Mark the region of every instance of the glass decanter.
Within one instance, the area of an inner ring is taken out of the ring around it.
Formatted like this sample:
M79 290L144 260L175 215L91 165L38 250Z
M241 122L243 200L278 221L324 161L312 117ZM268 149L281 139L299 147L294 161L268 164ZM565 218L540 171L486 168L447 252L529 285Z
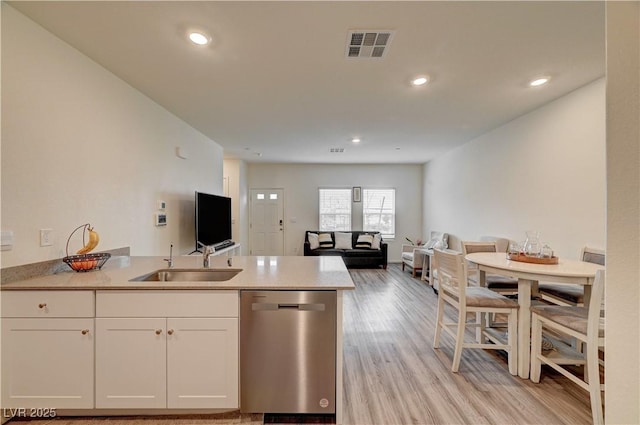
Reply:
M538 257L541 252L540 233L537 231L526 231L526 239L524 243L523 248L524 254L529 256Z
M548 243L544 243L541 250L541 257L546 258L550 258L554 257L554 252L553 250Z

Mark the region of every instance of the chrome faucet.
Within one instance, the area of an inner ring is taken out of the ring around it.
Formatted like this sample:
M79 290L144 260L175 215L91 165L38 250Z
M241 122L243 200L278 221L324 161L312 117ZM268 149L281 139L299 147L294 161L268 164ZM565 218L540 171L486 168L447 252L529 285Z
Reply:
M168 268L172 268L173 264L173 260L172 255L173 244L171 244L170 247L170 255L168 259L164 259L168 264Z
M203 268L209 268L210 264L210 256L215 253L215 247L213 246L206 245L198 241L198 243L203 249Z

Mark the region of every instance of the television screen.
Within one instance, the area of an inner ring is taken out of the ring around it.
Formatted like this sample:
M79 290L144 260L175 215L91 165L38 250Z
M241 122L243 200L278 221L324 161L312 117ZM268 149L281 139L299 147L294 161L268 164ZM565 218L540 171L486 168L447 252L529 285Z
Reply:
M231 215L231 198L204 193L200 192L196 192L195 206L196 250L200 250L199 242L205 245L216 245L231 240L232 236Z

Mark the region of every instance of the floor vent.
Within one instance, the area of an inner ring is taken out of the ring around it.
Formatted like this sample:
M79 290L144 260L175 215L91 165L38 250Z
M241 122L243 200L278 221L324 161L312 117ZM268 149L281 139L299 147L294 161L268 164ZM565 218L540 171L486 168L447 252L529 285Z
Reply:
M393 35L393 31L375 30L353 30L348 32L346 54L346 58L382 58L388 49Z
M330 148L330 152L333 153L342 153L346 150L343 148Z

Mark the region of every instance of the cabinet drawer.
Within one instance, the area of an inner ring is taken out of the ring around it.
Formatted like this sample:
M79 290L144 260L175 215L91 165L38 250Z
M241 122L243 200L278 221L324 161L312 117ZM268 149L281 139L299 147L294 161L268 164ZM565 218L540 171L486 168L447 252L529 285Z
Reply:
M239 296L238 291L209 291L203 290L175 291L171 290L161 291L148 290L140 291L97 291L96 296L96 317L238 317Z
M9 317L33 318L48 317L71 318L74 317L94 317L95 309L95 297L93 291L3 291L2 296L2 317Z

